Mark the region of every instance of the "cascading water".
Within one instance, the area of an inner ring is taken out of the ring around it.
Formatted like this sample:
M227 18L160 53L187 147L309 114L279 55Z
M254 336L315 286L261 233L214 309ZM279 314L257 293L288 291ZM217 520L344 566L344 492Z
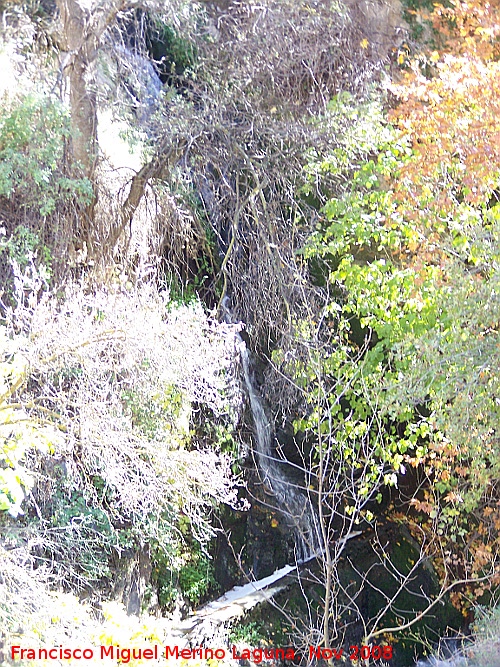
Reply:
M286 475L282 461L277 460L274 455L272 443L274 430L267 416L253 376L250 354L244 342L240 336L240 352L244 375L245 384L248 395L255 428L255 449L259 469L264 483L274 496L277 502L278 508L287 519L293 529L296 545L296 558L299 563L306 561L323 551L320 534L318 517L307 495Z
M161 99L163 84L154 65L147 56L126 47L116 47L116 51L120 54L120 75L123 87L129 98L129 102L135 109L138 124L142 129L146 129L154 114L158 109Z

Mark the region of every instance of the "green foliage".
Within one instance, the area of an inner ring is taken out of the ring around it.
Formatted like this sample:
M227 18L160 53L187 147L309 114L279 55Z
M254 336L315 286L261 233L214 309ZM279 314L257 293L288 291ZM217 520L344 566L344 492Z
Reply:
M429 17L430 13L434 8L435 4L434 0L403 0L403 18L410 28L413 39L422 41L432 29L432 23Z
M205 597L208 592L216 586L213 563L207 556L197 550L189 554L189 560L179 569L179 584L182 592L189 600L195 606Z
M495 444L495 434L500 415L498 397L500 386L496 370L500 362L500 339L497 326L500 316L500 307L497 295L500 288L498 220L485 229L480 227L466 238L467 246L474 248L482 269L481 277L458 259L448 268L448 281L439 288L439 317L433 327L417 335L413 332L394 350L393 359L400 366L405 359L405 375L387 388L387 407L394 412L400 410L412 400L426 403L429 415L425 420L430 450L439 456L433 463L436 490L443 495L447 495L449 501L442 509L442 520L445 524L459 514L470 514L478 508L487 490L500 475L500 458ZM485 212L485 221L492 218L491 212ZM422 451L418 453L424 461L426 452ZM493 210L493 216L497 218L498 212Z
M235 475L241 475L242 471L239 459L239 446L234 427L231 423L227 424L213 422L215 423L208 423L204 425L205 432L210 442L211 446L218 452L229 455L233 461L231 468Z
M170 609L172 604L177 598L178 594L178 590L176 586L176 578L173 574L170 569L167 569L160 574L153 569L152 579L157 591L159 605L163 609Z
M167 192L178 202L187 213L189 221L189 227L184 221L179 236L183 238L183 261L179 263L180 247L175 251L175 244L171 244L171 248L166 258L166 265L170 267L165 276L171 298L174 302L189 304L199 300L206 303L215 297L219 298L222 287L217 277L219 260L218 241L208 218L206 209L197 190L196 185L190 176L186 174L177 166L170 174Z
M71 177L64 173L64 144L69 135L69 121L67 113L59 103L46 98L27 96L14 103L4 105L0 114L0 196L15 200L17 204L29 209L36 210L44 217L53 213L59 203L75 199L83 204L88 204L92 198L92 186L88 179Z
M161 282L168 291L171 305L173 308L184 305L188 306L199 303L199 296L190 284L186 285L182 283L178 276L169 271L163 275Z
M36 257L39 264L43 266L46 274L50 278L52 261L52 254L50 248L42 243L38 234L32 231L23 225L19 225L14 231L11 237L2 244L0 242L0 249L7 253L10 259L15 261L19 265L21 269L25 269L28 265L31 257Z
M375 497L380 485L395 485L407 449L414 446L421 436L413 421L414 407L410 404L396 414L382 413L380 405L388 379L405 371L407 358L389 361L391 350L409 336L416 336L434 326L437 310L433 267L417 270L400 262L401 253L417 243L415 228L402 217L389 185L411 153L406 142L397 138L389 126L381 128L381 120L373 118L361 121L361 129L353 131L342 148L337 148L333 156L321 162L320 170L336 177L341 183L337 196L331 198L324 207L322 221L302 251L307 260L322 259L332 294L321 316L330 333L329 353L312 357L308 365L295 367L294 374L301 386L305 386L312 406L317 404L325 378L329 388L326 400L309 414L308 419L296 422L296 429L328 432L330 445L346 471L353 468L363 472L359 480L357 493L363 498ZM298 323L298 329L307 337L314 330ZM361 147L357 139L362 131L365 139ZM318 166L308 167L309 173L318 173ZM374 128L371 137L368 129L370 122ZM351 172L349 180L345 180L346 171Z
M196 606L206 597L209 592L217 588L217 583L215 579L213 561L202 552L198 543L188 539L180 539L178 535L171 534L169 540L161 541L155 540L153 551L153 571L152 580L156 587L160 606L167 610L180 594L188 599L190 603ZM189 530L188 523L184 529Z
M262 621L251 621L247 622L242 622L232 626L229 636L230 643L244 643L250 646L259 646L268 640L268 630Z
M460 493L440 511L444 531L453 523L458 532L457 515L475 510L487 486L498 474L500 461L491 442L499 415L494 368L498 367L497 351L498 291L498 207L480 209L464 204L442 221L440 246L434 254L422 252L419 261L410 261L424 240L413 219L407 219L393 188L404 165L412 158L412 149L387 125L382 133L379 119L373 118L361 124L366 137L362 148L352 139L361 135L355 127L330 157L308 166L308 174L332 176L336 191L323 208L321 221L301 252L308 261L321 261L331 295L321 315L331 345L305 363L291 362L288 367L298 384L306 389L312 408L308 418L296 421L296 429L326 434L341 466L362 471L357 485L359 497L376 498L381 485L396 485L403 465L427 462L438 494ZM307 339L315 335L316 328L306 321L296 323L297 336ZM446 254L457 257L447 279L443 282L441 261ZM454 474L445 455L447 449L455 452L453 460L459 472ZM326 399L319 401L325 382L329 386ZM481 267L482 279L466 267ZM373 125L372 141L366 123ZM434 457L440 451L442 462Z
M317 122L327 126L336 138L334 145L328 153L319 155L316 149L309 149L308 161L304 168L306 181L299 191L309 197L317 186L331 196L333 188L336 192L350 188L348 178L371 157L378 155L381 146L385 145L389 146L395 137L392 127L387 123L383 107L377 98L361 103L348 93L344 92L336 96L331 100L325 113ZM408 149L402 144L401 149L405 154Z
M51 504L52 508L50 520L52 530L60 532L58 541L53 544L49 539L45 541L45 556L51 559L59 559L61 548L65 554L65 558L76 564L85 586L101 581L111 576L110 566L110 558L113 553L126 545L127 537L127 531L117 531L112 524L108 515L101 506L94 506L80 491L74 490L66 494L60 486L55 493Z
M31 488L33 481L22 461L28 449L35 447L46 452L50 451L58 436L50 421L29 413L26 407L16 401L16 394L25 384L27 362L18 351L20 341L12 340L7 337L4 327L0 327L0 511L7 511L14 517L22 513L21 504L27 491Z
M179 34L174 27L164 22L158 17L150 18L150 26L148 38L148 48L152 59L157 63L162 80L170 84L175 83L176 78L180 77L185 74L194 65L196 58L196 53L194 44L188 39Z
M152 440L165 437L165 433L181 425L177 423L186 407L182 391L171 385L166 387L163 391L152 394L145 394L137 388L131 388L122 392L122 399L127 410L131 415L133 426L141 431L143 435ZM183 435L188 435L187 430Z
M360 509L367 500L381 500L383 486L396 487L409 468L417 468L425 481L410 502L421 515L421 529L449 544L465 544L474 525L480 537L467 545L468 572L481 573L493 557L492 543L498 544L499 519L494 489L500 474L500 458L495 442L500 415L498 374L500 341L498 336L500 275L499 206L487 201L457 201L431 222L422 216L418 205L425 206L434 193L426 192L427 201L401 201L401 185L415 156L406 139L386 124L384 137L380 130L380 121L372 118L373 140L366 140L362 150L352 142L356 128L331 155L308 166L307 173L329 184L331 194L316 229L300 252L308 262L321 266L328 295L323 311L315 316L322 327L309 319L294 322L297 346L307 340L308 358L274 353L274 359L285 367L305 393L310 406L308 415L296 421L296 430L305 431L316 444L316 466L327 456L347 480L355 470L354 481L343 495L345 515L359 521L362 516L371 521L374 512Z

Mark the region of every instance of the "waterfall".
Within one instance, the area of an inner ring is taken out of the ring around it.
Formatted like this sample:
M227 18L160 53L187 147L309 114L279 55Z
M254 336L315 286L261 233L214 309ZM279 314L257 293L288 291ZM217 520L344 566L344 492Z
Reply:
M323 551L320 534L318 517L305 491L301 489L286 475L283 462L276 459L272 446L274 431L272 424L267 416L253 376L250 354L243 340L240 336L240 351L246 389L248 394L255 431L255 450L257 457L257 462L264 484L272 493L275 498L279 510L284 515L294 531L296 547L296 558L299 563L309 560L315 555L319 555Z
M117 58L118 74L123 89L127 95L129 104L134 107L138 123L141 129L146 129L152 117L159 107L163 88L162 82L154 65L147 56L125 46L116 46L115 50L119 57ZM112 81L107 84L111 87Z

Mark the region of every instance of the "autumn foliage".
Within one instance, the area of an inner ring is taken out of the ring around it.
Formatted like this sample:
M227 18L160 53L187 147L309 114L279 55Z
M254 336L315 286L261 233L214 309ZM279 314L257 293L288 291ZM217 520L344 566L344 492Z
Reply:
M319 432L335 465L328 471L318 451L320 487L338 488L339 469L348 477L354 468L358 477L342 494L345 514L354 521L377 521L371 502L380 502L389 487L394 501L387 507L387 520L405 525L421 548L421 562L431 561L440 581L440 591L468 618L476 601L489 602L488 595L500 582L500 464L498 428L499 419L500 313L500 206L497 199L500 186L500 3L452 2L445 7L437 5L429 18L435 30L432 47L414 57L390 89L395 98L388 119L374 107L353 108L353 101L339 96L329 105L332 118L351 118L351 126L336 151L308 167L311 183L328 178L334 184L320 220L302 253L323 269L330 291L324 313L325 331L312 338L317 350L306 365L294 361L293 374L298 386L308 386L308 398L315 410L295 424L298 431Z
M415 154L413 159L403 168L399 196L420 210L420 215L432 221L445 217L463 202L476 206L487 202L498 184L500 168L500 65L498 58L500 51L500 3L464 2L454 1L447 8L437 4L431 18L436 32L439 49L412 59L409 70L400 83L392 88L401 102L392 115L393 122L411 137Z
M413 156L401 165L398 182L394 184L394 195L405 218L413 221L422 241L410 261L415 268L434 263L438 271L441 294L438 303L449 321L439 320L435 329L413 343L413 353L419 357L420 374L432 379L420 385L434 414L426 447L406 456L409 465L423 467L430 483L411 504L421 517L419 523L435 541L441 554L435 562L444 581L450 576L470 581L455 589L452 601L466 612L469 605L499 581L497 556L500 546L500 495L498 485L498 382L496 378L499 344L497 295L499 247L493 239L498 238L500 166L500 2L454 2L436 6L430 17L435 31L435 49L414 58L400 81L392 89L400 102L390 115L393 123L412 142Z

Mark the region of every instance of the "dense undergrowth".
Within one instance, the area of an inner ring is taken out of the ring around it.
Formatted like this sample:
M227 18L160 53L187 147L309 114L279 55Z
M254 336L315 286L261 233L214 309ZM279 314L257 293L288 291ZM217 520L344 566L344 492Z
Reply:
M499 148L498 3L407 4L405 25L396 8L373 16L368 4L266 0L260 8L240 3L170 3L141 10L104 5L103 14L60 0L58 9L6 3L3 32L5 65L19 80L6 88L0 113L1 315L0 344L0 622L5 646L15 641L58 644L68 632L73 642L167 642L169 623L154 616L184 612L218 593L213 562L218 507L242 508L238 443L249 444L237 359L236 326L219 322L228 296L234 318L244 320L248 342L265 363L259 380L273 423L292 435L275 456L293 461L297 483L317 515L322 551L314 579L301 587L302 605L283 605L292 643L330 646L350 641L430 644L437 609L451 604L462 619L453 629L466 631L498 599L500 535L498 429L500 152ZM142 163L135 169L116 152L99 153L98 111L101 134L119 124ZM71 50L71 12L85 12L84 40ZM483 642L470 660L492 667ZM85 119L75 105L75 89L89 114ZM413 656L401 650L398 659L409 664ZM280 523L270 512L270 530Z
M79 286L69 286L60 296L46 294L39 300L28 290L35 280L32 270L18 276L21 290L16 308L5 311L2 329L2 395L1 416L3 469L1 478L3 577L1 623L6 641L23 626L23 637L51 643L79 607L69 591L99 605L103 596L121 601L130 612L171 608L179 595L196 604L210 591L208 547L215 534L212 511L222 502L240 510L245 505L238 498L239 481L231 471L232 458L221 451L220 446L201 425L194 436L195 411L201 411L231 431L239 410L237 390L230 401L227 393L234 370L235 327L210 321L199 304L177 305L149 286L134 292L106 290L87 294ZM79 621L98 636L104 631L91 618L89 608L81 606ZM58 596L49 592L48 586L69 592Z

